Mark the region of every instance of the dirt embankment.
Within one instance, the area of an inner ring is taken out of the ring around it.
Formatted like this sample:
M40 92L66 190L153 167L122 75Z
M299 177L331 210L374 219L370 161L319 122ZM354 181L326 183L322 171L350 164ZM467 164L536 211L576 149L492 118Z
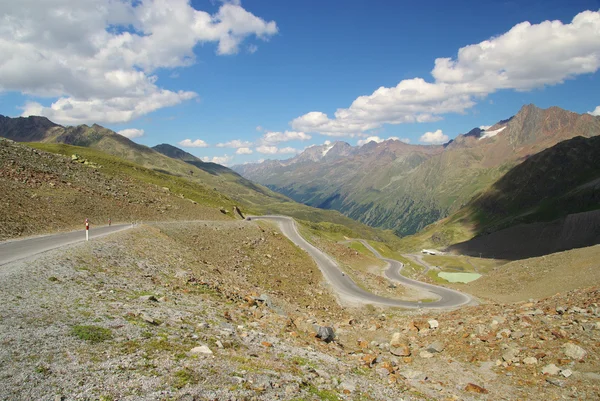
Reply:
M522 259L545 255L575 248L581 248L595 245L600 243L600 210L586 212L569 215L564 218L551 222L544 222L529 224L522 224L485 235L479 236L467 241L448 247L448 251L466 255L500 259L513 260Z

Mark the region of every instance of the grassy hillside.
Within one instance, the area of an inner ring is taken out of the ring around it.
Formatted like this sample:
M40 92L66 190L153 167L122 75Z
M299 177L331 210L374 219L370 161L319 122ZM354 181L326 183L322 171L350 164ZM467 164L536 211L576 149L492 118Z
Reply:
M219 211L220 206L231 210L234 201L212 189L184 179L147 169L95 150L64 145L34 143L29 147L6 140L0 139L0 190L4 194L0 203L0 239L72 229L81 228L85 218L89 218L92 225L107 225L109 217L114 223L141 220L209 220L231 219ZM44 150L62 153L66 156L49 153ZM73 153L78 155L78 160L72 160Z
M180 195L196 197L201 202L213 205L236 204L246 213L255 214L284 214L315 223L328 222L349 227L357 237L393 241L397 239L393 234L367 227L348 218L337 212L318 210L295 202L290 199L263 186L253 183L227 167L212 163L207 163L192 155L168 144L159 145L153 149L136 143L110 130L98 125L69 127L63 127L41 117L19 118L15 119L4 117L0 119L0 136L8 136L17 141L34 140L39 142L30 144L41 149L69 156L77 152L84 157L105 164L111 173L117 173L123 168L130 172L130 176L150 184L161 186L173 186Z
M455 244L451 249L472 254L484 253L485 255L511 259L534 256L575 247L594 245L600 236L598 232L599 219L595 210L600 209L600 136L588 138L578 137L560 143L529 158L509 171L491 187L460 210L448 218L431 225L418 234L403 239L401 243L404 249L415 249L419 247L442 247Z
M315 157L313 147L291 160L242 166L237 167L245 176L282 193L299 202L322 208L338 210L349 217L375 227L390 229L400 235L414 234L428 225L457 211L468 203L472 198L488 188L512 168L529 157L564 140L577 136L590 137L600 134L600 118L585 114L577 114L555 107L543 109L527 104L512 118L500 122L489 129L497 134L485 137L480 129L459 136L445 146L416 146L389 140L378 144L374 142L347 150L343 157Z

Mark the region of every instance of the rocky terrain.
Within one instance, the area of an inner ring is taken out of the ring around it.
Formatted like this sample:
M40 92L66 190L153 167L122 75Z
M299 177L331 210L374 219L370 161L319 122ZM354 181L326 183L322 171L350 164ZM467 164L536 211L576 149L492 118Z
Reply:
M600 341L600 289L578 289L548 298L510 304L490 303L449 312L409 312L396 309L348 308L337 303L312 260L294 246L272 226L265 223L232 221L188 223L177 222L148 225L4 266L0 270L0 290L5 298L0 309L0 367L0 399L238 399L242 400L443 399L453 400L592 399L600 397Z

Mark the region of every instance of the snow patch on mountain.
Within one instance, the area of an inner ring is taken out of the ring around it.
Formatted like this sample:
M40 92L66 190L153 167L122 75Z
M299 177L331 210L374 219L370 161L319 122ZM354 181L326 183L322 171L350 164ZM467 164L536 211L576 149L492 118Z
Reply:
M490 131L484 131L482 136L478 139L480 140L485 138L489 138L495 136L506 128L506 126L505 126L496 130Z

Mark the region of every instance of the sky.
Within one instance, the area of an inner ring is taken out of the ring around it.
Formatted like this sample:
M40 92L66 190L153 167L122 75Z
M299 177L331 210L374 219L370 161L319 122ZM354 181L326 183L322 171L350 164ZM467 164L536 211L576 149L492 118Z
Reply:
M8 0L0 3L0 115L16 116L42 115L61 125L100 124L147 146L169 143L206 160L231 165L270 159L287 159L309 146L340 140L356 145L393 138L414 144L440 144L475 127L488 126L514 115L523 105L531 103L543 108L557 106L580 113L600 114L600 0L501 0L413 1L231 0Z

